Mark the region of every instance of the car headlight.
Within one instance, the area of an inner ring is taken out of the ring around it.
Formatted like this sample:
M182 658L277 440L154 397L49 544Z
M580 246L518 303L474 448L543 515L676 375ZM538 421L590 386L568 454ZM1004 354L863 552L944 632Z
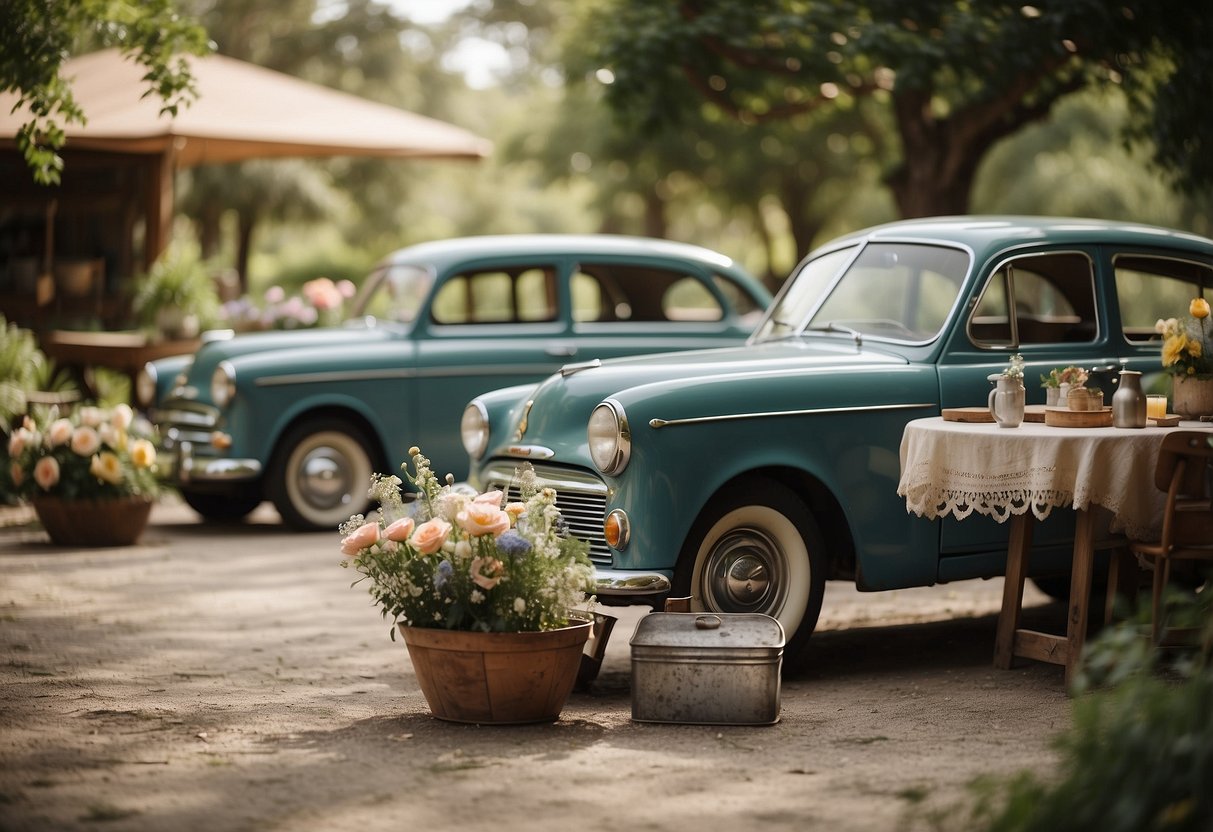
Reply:
M211 397L214 404L221 408L226 407L235 396L236 388L236 376L234 367L228 361L222 361L216 368L212 375L211 382Z
M613 399L607 399L598 405L592 413L588 423L587 434L590 456L596 467L604 474L613 475L622 472L627 465L630 458L631 444L630 431L625 413L621 404Z
M157 384L157 373L153 364L147 363L140 370L135 379L134 389L136 405L145 409L155 404Z
M487 410L479 400L474 400L466 406L462 416L460 428L462 441L465 450L471 459L478 460L482 457L487 447L490 434Z

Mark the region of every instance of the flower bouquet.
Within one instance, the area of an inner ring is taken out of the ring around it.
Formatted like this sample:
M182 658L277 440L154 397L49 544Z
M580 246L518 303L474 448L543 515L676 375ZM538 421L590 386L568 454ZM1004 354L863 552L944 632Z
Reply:
M40 408L11 433L7 447L9 479L15 496L30 500L52 539L59 543L86 545L113 545L133 542L146 523L152 500L162 491L156 473L156 452L149 423L136 417L129 405L121 404L112 409L78 405L63 416L57 407ZM88 512L97 515L93 520L86 519Z
M1195 298L1190 302L1188 318L1182 321L1176 318L1156 321L1155 329L1163 338L1161 360L1165 371L1173 376L1173 402L1176 413L1189 416L1213 415L1213 327L1209 324L1210 305L1204 298Z
M508 503L500 490L474 495L438 481L426 456L411 448L415 475L405 474L418 494L406 504L398 476L373 475L369 495L379 503L378 515L370 519L357 514L341 526L343 566L358 571L382 612L404 636L421 688L434 715L451 721L512 723L555 720L575 681L593 617L588 608L581 617L574 608L589 601L593 572L586 544L570 536L555 503L555 491L538 488L529 463L518 472L519 501Z
M343 563L361 574L383 615L405 626L488 632L542 631L567 626L572 608L585 601L593 579L587 544L569 536L550 489L538 489L529 463L519 472L518 483L522 501L506 503L502 491L492 491L474 496L440 483L419 449L411 448L416 475L405 474L418 491L415 501L405 504L399 477L374 474L369 495L380 503L377 517L369 520L358 514L341 526Z

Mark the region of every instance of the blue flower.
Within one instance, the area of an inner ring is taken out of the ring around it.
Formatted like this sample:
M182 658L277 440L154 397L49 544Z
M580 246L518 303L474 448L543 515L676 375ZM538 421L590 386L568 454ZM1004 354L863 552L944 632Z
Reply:
M438 566L435 572L433 580L436 589L443 590L453 575L453 567L449 560L443 560Z
M525 553L531 550L532 544L516 531L510 530L500 535L496 540L496 545L500 553L512 557L516 557Z

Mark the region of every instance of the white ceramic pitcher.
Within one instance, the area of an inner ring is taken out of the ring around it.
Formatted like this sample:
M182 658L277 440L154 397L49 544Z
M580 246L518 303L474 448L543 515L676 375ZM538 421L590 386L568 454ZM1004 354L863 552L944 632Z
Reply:
M1025 390L1021 379L1003 376L995 376L996 382L996 388L990 391L988 399L988 409L999 427L1010 428L1018 427L1023 422L1025 403Z

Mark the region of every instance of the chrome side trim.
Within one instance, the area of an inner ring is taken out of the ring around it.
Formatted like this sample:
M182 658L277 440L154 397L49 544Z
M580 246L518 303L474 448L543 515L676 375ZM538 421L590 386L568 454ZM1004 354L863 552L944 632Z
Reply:
M353 371L345 370L260 377L253 382L258 387L355 381L394 380L412 378L438 378L455 376L510 375L525 374L535 376L545 376L553 371L553 364L528 364L522 365L440 367L429 369L394 368Z
M836 413L902 410L936 409L940 406L936 402L887 405L821 408L811 409L747 413L665 420L658 418L651 419L648 424L655 429L671 426L775 417L798 416Z

